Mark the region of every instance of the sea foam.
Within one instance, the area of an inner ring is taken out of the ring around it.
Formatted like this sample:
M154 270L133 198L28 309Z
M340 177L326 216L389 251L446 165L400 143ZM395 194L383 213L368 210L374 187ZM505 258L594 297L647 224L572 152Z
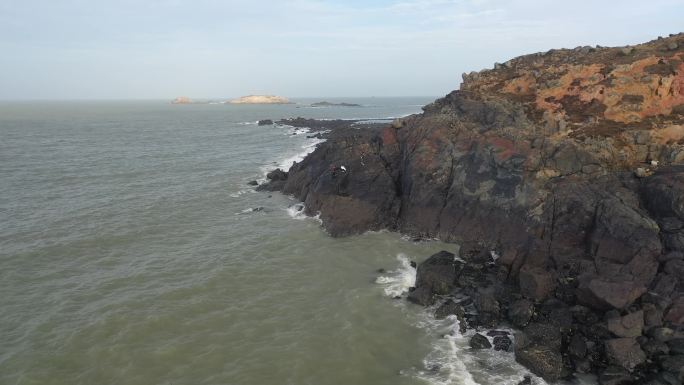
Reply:
M534 375L515 361L514 353L497 351L492 349L474 350L469 347L469 340L477 331L469 330L465 333L460 333L459 320L453 315L441 320L434 318L434 311L438 305L420 310L413 322L416 327L424 330L430 340L431 349L422 362L423 368L403 370L402 374L416 378L429 384L440 385L480 385L491 384L516 385L528 375L534 385L547 385L544 380ZM397 257L399 266L377 278L375 282L382 286L385 295L394 298L408 292L409 288L415 285L416 269L411 266L409 257L400 253ZM397 303L409 310L415 307L408 307L405 301ZM510 332L509 338L514 339L512 329L498 328ZM487 331L481 331L483 335Z

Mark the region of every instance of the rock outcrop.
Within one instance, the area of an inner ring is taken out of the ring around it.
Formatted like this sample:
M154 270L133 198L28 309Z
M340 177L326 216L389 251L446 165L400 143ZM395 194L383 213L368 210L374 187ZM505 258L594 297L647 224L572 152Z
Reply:
M176 97L173 101L172 99L171 104L193 104L193 102L191 98L184 96L180 96L182 97Z
M684 37L683 33L626 48L578 47L519 57L484 71L464 75L460 89L424 107L424 113L404 118L381 128L350 130L331 138L288 172L285 180L278 180L279 189L304 201L308 214L318 214L330 235L341 236L381 229L396 230L416 236L461 243L465 264L440 255L419 266L419 282L409 297L416 303L431 304L446 296L465 292L477 310L477 327L492 327L506 319L523 331L515 346L517 359L536 373L553 380L577 371L601 373L605 381L645 381L663 374L682 380L682 354L671 352L668 340L682 337L684 315ZM491 250L498 258L483 263ZM334 171L343 164L345 173ZM551 326L540 332L540 324Z

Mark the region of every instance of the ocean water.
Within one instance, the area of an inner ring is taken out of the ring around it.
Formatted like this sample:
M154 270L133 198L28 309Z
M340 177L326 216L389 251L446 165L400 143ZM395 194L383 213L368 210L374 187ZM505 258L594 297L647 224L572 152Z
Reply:
M381 232L340 239L330 238L315 219L301 216L292 197L254 191L246 182L263 178L266 171L278 165L285 167L314 149L317 141L284 126L257 126L257 119L290 117L383 119L415 113L433 98L343 99L364 108L307 108L312 99L286 106L172 105L165 101L67 102L0 102L0 384L99 384L371 385L434 384L517 384L527 372L514 362L512 353L474 352L468 348L468 336L458 335L456 319L434 320L428 311L394 297L403 295L416 277L408 261L420 261L440 250L457 251L457 245L436 242L414 243L398 234Z

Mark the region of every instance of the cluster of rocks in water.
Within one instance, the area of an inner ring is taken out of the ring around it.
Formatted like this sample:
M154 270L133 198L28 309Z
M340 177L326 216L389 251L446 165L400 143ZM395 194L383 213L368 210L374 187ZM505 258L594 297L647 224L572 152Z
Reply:
M623 309L597 308L588 303L562 301L568 294L542 273L520 275L517 282L508 281L509 269L497 262L491 251L477 244L461 246L458 257L449 252L443 251L431 256L418 266L415 287L411 288L407 297L410 302L434 308L434 315L438 320L451 315L457 317L462 334L471 328L479 331L471 337L470 346L474 349L491 349L514 352L516 360L534 373L549 381L571 377L574 372L599 374L599 383L612 385L625 384L680 384L684 375L684 331L678 323L673 321L667 309L667 301L658 292L649 292ZM495 329L507 324L516 329L514 339L505 331ZM669 256L674 260L684 263L680 252ZM605 297L617 297L622 293L604 292ZM493 337L493 344L488 337Z
M419 266L416 287L409 295L411 301L425 305L446 300L437 313L461 315L468 327L491 329L506 322L519 330L512 346L518 361L537 374L552 381L578 372L597 373L602 384L680 384L684 378L684 256L684 33L630 47L557 50L515 58L492 69L464 75L461 88L423 108L423 112L383 126L334 128L327 120L327 140L301 162L269 176L270 182L258 188L291 194L305 203L305 213L318 216L331 236L343 236L387 228L422 238L437 238L462 245L459 260L449 253L439 253ZM334 172L339 165L345 165L345 174Z

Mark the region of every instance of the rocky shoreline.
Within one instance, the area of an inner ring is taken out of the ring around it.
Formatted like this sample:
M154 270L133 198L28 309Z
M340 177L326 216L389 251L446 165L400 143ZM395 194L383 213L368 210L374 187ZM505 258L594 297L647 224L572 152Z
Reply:
M418 266L416 286L407 299L424 306L439 303L438 316L454 314L469 328L485 329L508 323L520 330L511 346L519 363L551 382L580 373L597 373L601 384L681 384L684 379L684 35L680 34L625 48L581 47L523 56L478 73L464 74L461 88L423 108L424 113L363 129L328 126L327 140L301 162L269 174L270 183L258 188L291 194L305 203L306 213L319 216L332 237L388 228L418 237L436 238L461 245L459 256L444 252L434 255ZM479 336L473 346L487 347ZM506 337L501 335L498 348L506 346Z

